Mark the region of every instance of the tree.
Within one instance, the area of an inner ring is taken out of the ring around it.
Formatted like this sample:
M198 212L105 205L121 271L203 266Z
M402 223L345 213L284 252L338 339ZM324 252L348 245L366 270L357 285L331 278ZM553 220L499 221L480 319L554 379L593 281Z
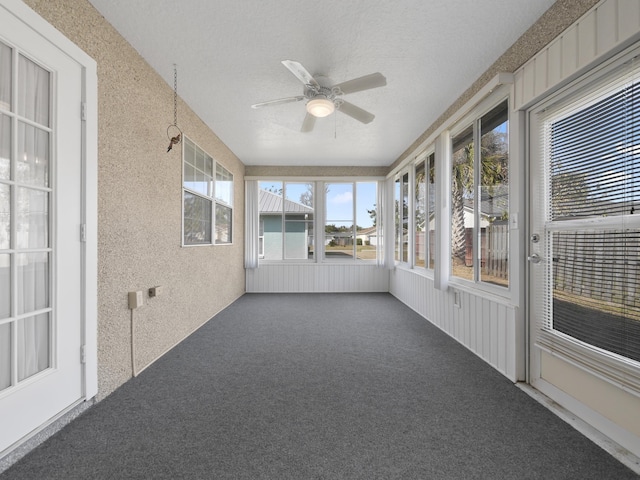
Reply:
M552 215L554 219L575 215L577 206L588 209L592 203L590 196L589 188L587 184L587 175L582 172L577 172L566 171L553 174L551 179L552 193L551 201L552 203Z
M374 204L374 208L372 210L368 210L367 208L367 212L372 220L373 226L376 226L377 216L376 204Z
M452 231L452 259L455 264L461 265L465 264L466 248L466 230L464 220L464 199L474 200L474 145L472 141L456 150L453 155L452 182L452 209L451 213ZM485 188L492 192L494 187L506 181L508 177L508 157L506 137L506 133L501 133L494 130L483 134L481 141L480 178L480 187Z
M313 187L309 184L308 189L308 190L300 195L300 200L299 198L300 203L309 207L313 208Z
M453 158L452 181L452 209L451 214L452 230L451 253L453 261L458 264L464 264L466 253L466 233L464 219L464 198L469 196L469 192L473 190L473 142L454 152Z
M310 183L311 184L307 184L307 191L301 194L299 199L300 203L309 207L313 209L314 203L314 185ZM325 185L325 196L329 193L329 189L327 185Z

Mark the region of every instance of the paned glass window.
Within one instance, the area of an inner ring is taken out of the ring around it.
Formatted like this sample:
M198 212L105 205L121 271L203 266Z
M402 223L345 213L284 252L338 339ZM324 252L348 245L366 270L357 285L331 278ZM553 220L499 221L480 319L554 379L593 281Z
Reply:
M414 262L415 266L422 267L430 269L434 269L435 234L435 154L431 153L423 159L419 161L415 168L414 226L415 232L414 239Z
M376 212L377 182L346 182L342 183L325 183L325 207L326 211L324 252L326 260L376 260L377 256L379 239L376 222Z
M270 260L308 260L314 258L315 245L314 226L314 202L315 184L311 182L296 182L263 181L259 182L259 255L261 259Z
M233 175L223 167L215 162L212 157L189 139L185 137L183 152L183 245L202 245L232 243L233 196Z
M451 227L451 276L471 281L488 283L506 287L509 283L509 189L508 174L509 170L508 141L508 103L506 100L482 116L452 138Z

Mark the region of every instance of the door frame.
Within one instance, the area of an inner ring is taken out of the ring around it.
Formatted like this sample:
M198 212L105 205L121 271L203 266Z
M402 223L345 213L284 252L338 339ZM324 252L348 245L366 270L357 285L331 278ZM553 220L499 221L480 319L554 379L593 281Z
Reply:
M534 345L537 337L535 295L532 284L540 284L540 279L534 282L534 277L548 274L534 271L544 266L526 262L526 315L527 383L560 406L551 408L561 416L566 415L572 425L628 466L635 468L639 457L638 436L625 424L624 412L637 411L639 399L637 383L631 388L623 384L630 378L638 379L638 370L614 358L610 359L603 355L595 354L580 346L569 345L560 338L551 350ZM525 161L527 174L526 195L527 227L526 248L527 255L539 254L545 263L546 249L534 245L530 234L537 233L544 239L543 229L534 229L534 215L531 208L542 208L534 197L545 180L540 165L535 164L534 157L540 153L536 144L538 121L536 115L558 102L571 102L571 97L581 92L589 92L608 82L607 78L615 74L616 69L640 53L640 38L620 51L613 52L596 66L555 89L526 108L526 150ZM563 382L569 378L572 383Z
M97 324L97 157L97 64L92 58L54 27L20 0L0 0L0 7L31 29L79 64L82 70L82 105L78 107L82 116L81 147L81 191L82 201L81 208L82 224L78 233L81 237L81 315L83 355L84 359L82 385L83 400L88 400L98 393Z

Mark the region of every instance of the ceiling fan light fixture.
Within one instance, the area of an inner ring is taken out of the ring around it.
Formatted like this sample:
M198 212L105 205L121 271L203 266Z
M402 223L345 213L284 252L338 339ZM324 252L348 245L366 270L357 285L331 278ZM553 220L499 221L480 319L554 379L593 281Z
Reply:
M306 106L307 112L312 115L320 118L325 117L329 115L334 112L335 108L334 102L324 97L314 98L309 101Z

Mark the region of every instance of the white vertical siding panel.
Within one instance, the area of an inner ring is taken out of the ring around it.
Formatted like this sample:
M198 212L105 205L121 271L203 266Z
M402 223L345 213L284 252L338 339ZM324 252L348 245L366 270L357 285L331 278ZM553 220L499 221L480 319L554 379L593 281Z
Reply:
M506 334L507 326L506 309L504 305L498 305L498 317L497 354L498 354L497 363L498 370L505 374L506 372L507 335Z
M527 101L534 97L535 91L535 59L533 59L525 64L524 67L523 90L522 95Z
M521 108L524 104L525 100L523 96L524 74L524 69L520 69L515 73L514 78L514 107L516 110Z
M637 33L640 28L640 2L637 0L618 0L618 42L624 41L636 33Z
M547 61L548 55L547 50L543 50L534 60L535 68L534 91L534 95L536 96L542 93L547 89L548 85L547 80L548 70Z
M607 0L594 7L547 46L514 73L515 82L514 87L515 92L514 105L518 110L557 85L563 80L576 73L579 69L592 63L600 56L614 49L619 45L640 32L640 0Z
M468 309L465 308L465 304L467 303L468 299L466 293L462 292L460 302L461 308L454 308L455 315L454 332L455 337L464 345L464 328L465 318L467 314Z
M471 308L471 295L466 294L464 298L463 309L463 316L464 320L461 326L462 328L462 342L467 348L471 348L471 326L475 321L475 316Z
M481 308L477 311L481 312L483 335L483 344L482 357L488 362L493 365L491 356L492 340L492 332L491 323L492 323L490 307L491 303L489 300L479 297Z
M547 75L548 86L550 87L561 81L562 77L562 67L563 61L562 56L563 54L561 38L550 44L547 50L547 66L548 70Z
M289 264L286 269L285 277L287 290L290 291L296 292L300 291L298 282L297 281L298 273L299 269L294 268Z
M506 314L507 315L506 322L506 336L505 345L506 349L505 370L505 375L510 379L514 381L518 380L516 350L519 346L517 343L519 339L516 334L516 318L514 308L508 308Z
M442 307L442 316L438 319L441 327L444 331L451 335L451 327L450 329L452 314L453 316L453 304L450 298L450 296L447 292L443 292Z
M329 279L330 268L319 268L320 276L321 280L318 291L324 292L329 291L329 289L330 277Z
M389 291L388 271L372 265L326 265L310 264L306 265L284 264L275 264L271 265L261 265L258 269L246 271L246 292L336 292L347 291L352 292Z
M371 281L368 275L362 276L361 274L369 269L364 268L360 271L358 266L353 265L345 266L345 278L347 282L347 291L364 291L365 288L369 288Z
M337 281L337 285L340 285L340 291L350 291L354 286L353 278L351 276L352 272L350 266L344 265L336 273L338 277Z
M478 341L478 333L480 329L478 327L478 319L475 315L472 319L470 326L470 338L469 342L470 348L474 353L478 354L479 350Z
M562 46L562 78L566 78L576 72L577 66L578 33L578 28L576 24L566 30L561 40Z
M596 29L596 10L592 10L582 18L577 27L577 56L577 67L580 68L586 65L596 58L596 53L597 36Z
M596 47L596 54L600 55L612 49L618 41L617 6L617 1L609 1L604 3L597 8L596 25L597 38ZM635 1L635 5L640 5L640 2Z
M498 335L498 321L499 323L498 314L498 305L493 302L489 302L490 333L490 353L489 351L490 364L497 368L498 368L498 352L499 348Z

